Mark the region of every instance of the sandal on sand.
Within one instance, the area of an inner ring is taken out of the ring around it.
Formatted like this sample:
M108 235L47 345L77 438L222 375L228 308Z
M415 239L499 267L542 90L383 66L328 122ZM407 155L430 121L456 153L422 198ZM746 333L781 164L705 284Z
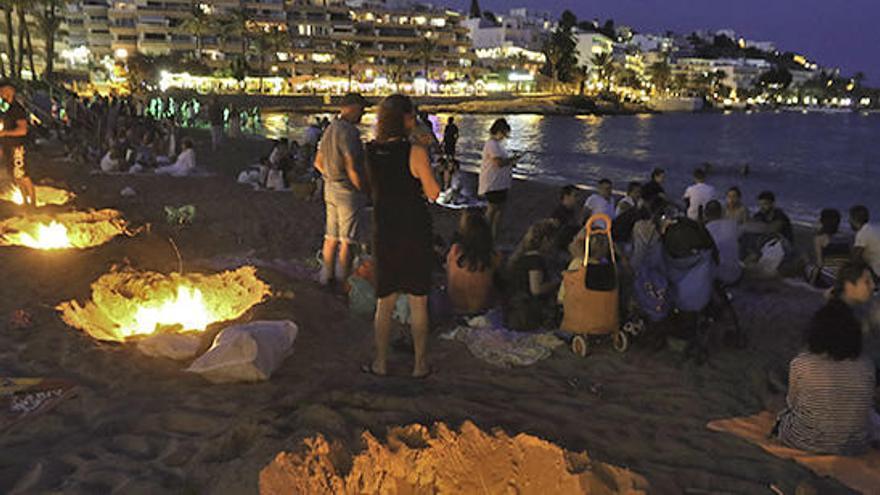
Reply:
M387 373L381 374L375 371L373 367L372 363L365 363L360 366L360 371L363 373L383 378L387 376Z

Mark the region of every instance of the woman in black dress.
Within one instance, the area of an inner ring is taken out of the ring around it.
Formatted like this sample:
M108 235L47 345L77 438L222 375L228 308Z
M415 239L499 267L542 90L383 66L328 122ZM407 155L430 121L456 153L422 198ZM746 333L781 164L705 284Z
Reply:
M424 147L410 142L410 132L417 126L411 100L404 95L393 95L384 99L379 106L376 139L367 145L366 162L373 203L373 251L375 262L378 301L375 319L376 356L372 364L365 366L365 371L380 375L387 374L387 359L392 315L399 294L407 294L409 298L415 359L412 375L419 379L430 374L425 355L428 335L428 310L427 297L431 287L431 276L434 260L431 219L425 200L435 201L440 191L429 162L428 153Z

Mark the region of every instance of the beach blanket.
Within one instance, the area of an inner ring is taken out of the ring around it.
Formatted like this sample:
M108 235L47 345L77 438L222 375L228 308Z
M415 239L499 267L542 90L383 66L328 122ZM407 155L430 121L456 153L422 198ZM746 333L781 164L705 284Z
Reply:
M0 432L24 420L46 412L74 394L76 387L76 383L61 379L39 378L0 377Z
M751 416L717 420L708 423L707 428L713 431L729 433L760 447L767 452L779 458L791 459L821 476L832 477L847 487L862 493L878 493L880 489L880 451L874 450L862 456L852 457L814 454L785 446L769 436L775 421L775 415L767 410L758 414Z
M437 199L436 204L439 206L455 210L462 210L474 208L485 208L487 204L486 201L468 197L460 196L454 199L442 193Z
M475 357L495 366L505 368L529 366L549 357L554 349L565 343L551 333L528 333L511 331L503 327L500 323L500 316L490 312L489 315L473 318L465 325L460 326L440 337L449 340L454 340L464 343Z

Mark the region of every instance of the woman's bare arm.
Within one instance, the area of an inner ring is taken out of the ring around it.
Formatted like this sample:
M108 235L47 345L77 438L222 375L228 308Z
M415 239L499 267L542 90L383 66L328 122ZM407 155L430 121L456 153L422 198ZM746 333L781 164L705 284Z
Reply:
M440 193L440 187L435 178L431 167L427 151L422 145L412 145L410 155L410 166L411 174L416 178L420 180L424 194L432 202L436 201Z

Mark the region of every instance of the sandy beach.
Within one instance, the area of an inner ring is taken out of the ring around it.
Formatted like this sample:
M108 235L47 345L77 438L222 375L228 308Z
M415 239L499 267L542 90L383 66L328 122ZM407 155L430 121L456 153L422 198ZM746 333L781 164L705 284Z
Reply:
M226 143L219 152L210 152L203 134L197 134L199 163L217 174L213 177L93 176L63 160L61 154L45 148L34 153L33 170L38 183L51 181L77 192L77 208L117 208L135 225L152 224L150 232L84 251L41 252L20 248L2 248L0 267L0 316L4 322L21 307L33 315L32 328L0 327L0 375L66 378L79 384L77 395L48 412L0 433L0 493L157 493L258 494L260 473L280 452L302 450L302 440L319 433L357 452L364 430L382 439L389 428L417 423L428 425L441 421L456 429L469 420L486 431L499 427L511 435L528 433L572 451L587 451L592 459L631 469L649 481L651 494L771 493L771 486L788 495L807 485L819 493L850 493L841 484L815 475L791 461L780 460L743 441L705 429L709 420L780 408L784 397L787 365L800 343L800 332L812 311L821 305L821 295L774 281L747 281L735 290L734 306L751 339L748 350L728 349L715 339L707 365L684 363L680 354L638 342L627 354L617 354L606 346L581 359L562 346L549 358L527 368L499 369L474 358L460 342L440 340L434 330L429 346L434 374L424 382L405 378L413 357L399 350L392 355L392 377L381 379L360 372L359 365L371 359L372 319L352 314L343 300L284 270L259 269L277 296L252 309L247 319L292 319L300 328L293 352L267 383L216 386L183 370L187 364L144 356L132 345L101 344L62 323L53 307L63 300L88 298L89 284L115 264L167 272L178 269L178 260L167 238L172 237L180 250L185 271L216 270L221 256L304 262L314 256L324 234L321 202L296 200L291 193L253 191L235 182L236 172L268 151L269 143L255 138ZM505 219L503 244L513 244L531 222L549 214L557 197L555 188L519 181L514 186ZM169 227L164 220L165 205L196 205L195 222L187 227ZM435 232L449 239L457 220L457 213L433 206ZM716 336L731 326L727 318L714 326ZM12 215L14 207L0 203L0 216ZM123 187L133 187L136 196L120 197Z

